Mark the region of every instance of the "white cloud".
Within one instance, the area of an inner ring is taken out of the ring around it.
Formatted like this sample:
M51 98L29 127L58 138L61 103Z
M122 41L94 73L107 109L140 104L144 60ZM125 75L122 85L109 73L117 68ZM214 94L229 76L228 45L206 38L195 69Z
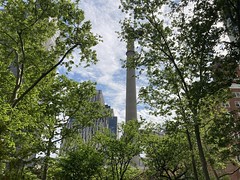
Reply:
M116 116L118 116L119 121L124 121L125 111L125 71L121 67L121 63L120 59L125 58L125 44L119 41L116 31L120 31L120 26L119 22L123 15L118 8L120 2L116 0L82 0L80 6L84 11L86 20L90 20L92 24L92 29L94 33L100 35L102 38L103 42L100 43L94 48L97 52L98 57L99 61L97 64L84 69L82 68L74 68L73 72L84 78L97 82L99 88L103 89L103 93L105 100L105 102L113 108Z

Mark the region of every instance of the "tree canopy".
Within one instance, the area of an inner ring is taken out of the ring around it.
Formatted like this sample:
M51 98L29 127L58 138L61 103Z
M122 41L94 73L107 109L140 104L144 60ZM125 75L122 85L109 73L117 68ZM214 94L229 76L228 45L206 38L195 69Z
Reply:
M122 23L122 30L121 37L125 40L131 38L135 38L139 46L140 51L136 57L136 66L145 71L149 80L148 86L140 90L143 101L149 104L155 115L161 115L168 116L172 114L174 121L178 128L185 128L195 139L200 158L205 179L210 179L205 154L207 150L203 147L203 143L201 132L208 122L208 118L202 114L203 111L209 115L214 111L205 111L210 103L214 104L216 110L218 104L227 100L229 91L227 90L236 77L236 71L239 61L239 36L237 24L238 10L237 1L231 4L232 1L222 1L218 0L214 1L172 1L168 0L158 1L143 0L129 1L122 0L122 9L128 16ZM227 9L232 13L226 14L226 3L231 3ZM218 110L213 113L220 113ZM235 38L228 38L231 36Z
M142 128L142 123L131 121L122 126L123 135L118 139L109 132L99 132L89 144L84 144L77 142L79 129L91 125L93 120L107 115L104 109L100 104L90 101L96 92L94 83L88 81L79 83L59 73L57 68L61 66L69 73L73 66L89 65L97 62L96 52L92 48L100 41L100 37L91 33L91 23L84 18L84 12L80 8L79 1L62 0L58 1L48 0L0 0L0 35L0 175L0 179L45 179L49 178L70 179L126 179L135 178L156 179L160 178L171 179L209 179L214 175L216 179L225 176L217 170L225 167L230 161L240 167L235 157L239 155L239 119L238 112L229 112L220 105L231 97L229 88L233 82L238 83L236 71L239 65L240 29L240 0L216 0L208 1L186 0L175 1L169 0L121 0L121 10L128 15L121 23L122 27L120 38L125 41L134 39L139 49L130 65L147 74L148 84L140 89L140 97L142 101L148 104L154 115L159 116L168 116L170 120L165 122L163 130L165 135L159 135L160 130L149 127ZM51 155L59 152L59 143L65 139L74 140L60 157L54 159ZM135 161L139 161L139 154L144 150L146 157L144 162L148 169L140 170L134 168ZM74 121L71 128L66 127L70 121ZM78 55L73 57L73 52Z
M50 154L56 152L56 143L66 136L71 134L65 127L70 117L74 116L79 125L85 126L91 122L99 113L99 105L90 102L91 97L96 93L95 84L90 82L78 83L68 79L63 75L59 75L57 68L63 65L69 72L72 66L79 66L83 62L88 65L97 61L96 52L90 49L99 42L99 36L95 35L91 32L91 22L84 20L84 13L79 7L79 1L72 2L67 0L56 1L48 0L25 0L11 1L1 0L0 5L3 9L0 12L0 94L1 108L0 112L1 120L1 127L0 136L1 142L0 151L1 177L6 179L23 178L28 178L26 171L29 167L33 167L36 162L40 163L43 168L42 179L46 179L47 173L48 161ZM44 153L46 157L41 160L35 156L39 153ZM73 59L72 52L78 54L78 58Z

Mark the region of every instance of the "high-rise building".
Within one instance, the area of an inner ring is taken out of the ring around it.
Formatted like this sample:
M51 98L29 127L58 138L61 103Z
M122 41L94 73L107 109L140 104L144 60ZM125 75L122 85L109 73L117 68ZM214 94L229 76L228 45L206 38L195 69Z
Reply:
M112 110L111 107L107 105L105 105L103 94L101 90L98 90L96 94L91 100L93 102L98 102L102 105L105 106L106 110L108 110L109 113L110 111L110 116L106 117L102 117L95 120L93 120L93 122L91 126L89 126L81 128L78 129L79 134L82 138L84 142L88 142L94 136L96 132L101 130L105 128L109 129L117 138L117 118L118 117L114 116L113 108ZM74 122L74 116L69 122L67 126L69 127L67 128L71 128ZM63 147L65 142L63 142L62 145Z

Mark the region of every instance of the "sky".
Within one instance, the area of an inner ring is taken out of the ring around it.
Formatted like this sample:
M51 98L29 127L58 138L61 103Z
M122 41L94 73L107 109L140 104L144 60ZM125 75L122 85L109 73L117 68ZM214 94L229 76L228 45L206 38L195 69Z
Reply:
M122 59L126 59L126 46L125 42L121 42L116 32L120 30L120 25L119 21L124 19L124 15L119 8L120 0L82 0L80 4L80 8L84 10L86 20L90 20L92 24L92 31L102 37L103 42L99 43L94 49L97 51L97 55L99 60L97 64L86 68L77 67L72 69L72 71L69 75L69 77L75 80L80 82L85 80L89 80L93 81L97 83L97 89L102 90L105 101L105 105L106 104L110 105L113 109L116 117L117 115L119 124L125 120L125 112L126 80L126 69L122 68L123 63ZM149 115L148 111L145 107L145 105L139 104L138 107L138 116L141 116L149 121L153 121L155 122L159 121L157 117L151 116ZM137 92L140 87L146 85L146 77L140 77L137 81Z

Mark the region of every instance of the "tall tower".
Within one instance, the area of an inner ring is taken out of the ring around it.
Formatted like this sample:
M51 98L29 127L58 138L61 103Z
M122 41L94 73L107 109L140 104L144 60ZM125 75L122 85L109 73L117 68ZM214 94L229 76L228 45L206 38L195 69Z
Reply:
M136 78L134 64L134 57L135 53L134 48L134 38L129 38L127 42L127 53L126 51L127 60L126 64L127 64L126 84L126 122L130 120L137 120L137 112L136 93ZM139 167L142 163L139 155L137 155L133 157L131 161L132 165L137 166Z
M126 114L125 119L126 117L126 122L130 120L137 120L137 112L136 93L136 85L135 70L133 66L134 56L135 52L134 51L134 39L129 39L127 43L127 50L126 54L127 58L127 66L126 85Z

